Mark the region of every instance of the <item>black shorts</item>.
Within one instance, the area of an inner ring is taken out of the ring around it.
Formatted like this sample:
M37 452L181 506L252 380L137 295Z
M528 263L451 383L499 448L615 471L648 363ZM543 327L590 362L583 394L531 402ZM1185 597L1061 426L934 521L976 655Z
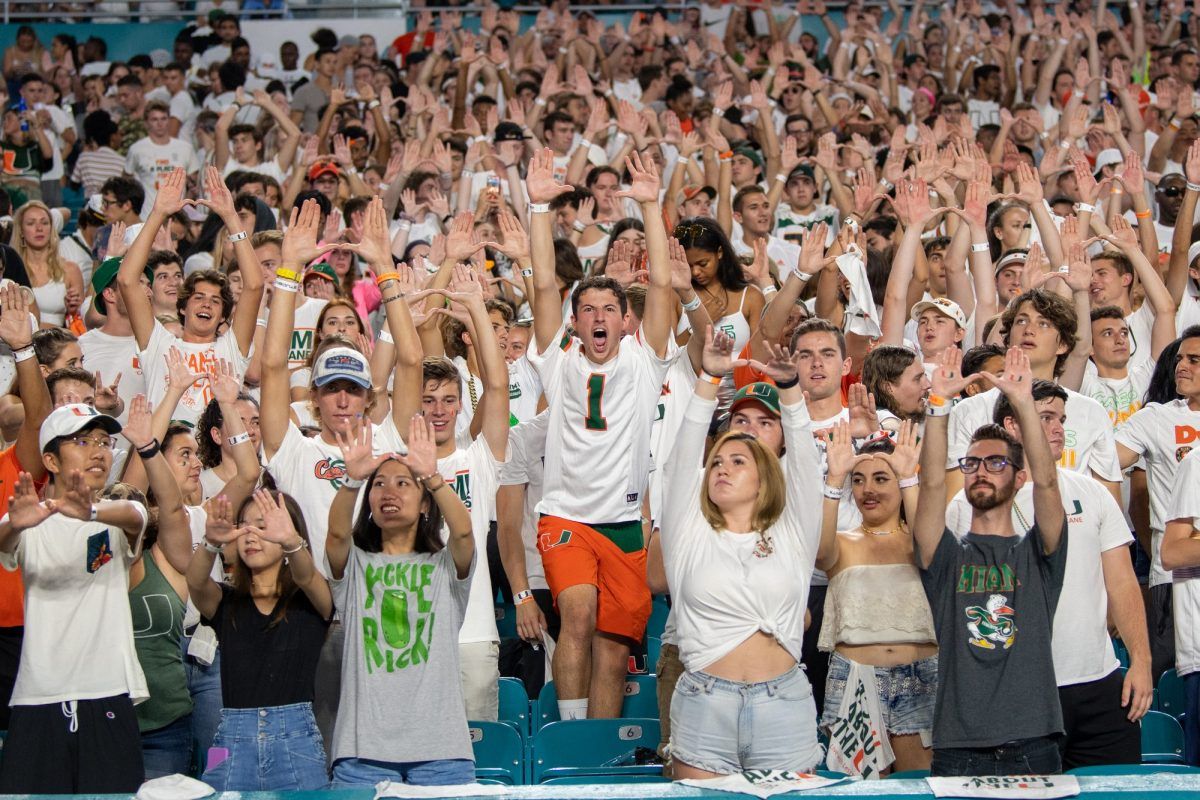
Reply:
M1059 691L1065 734L1059 741L1064 770L1087 766L1093 766L1141 763L1141 745L1140 724L1127 720L1128 709L1121 706L1124 677L1121 669L1116 669L1106 677L1090 682L1059 687Z
M78 794L135 793L145 779L138 724L133 705L127 694L113 697L38 705L13 705L0 768L0 794Z

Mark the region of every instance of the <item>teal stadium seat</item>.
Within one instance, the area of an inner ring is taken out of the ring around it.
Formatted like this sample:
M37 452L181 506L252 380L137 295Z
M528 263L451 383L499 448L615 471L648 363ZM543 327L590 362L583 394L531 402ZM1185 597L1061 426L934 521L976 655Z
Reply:
M904 779L911 780L922 780L930 776L930 770L924 770L919 769L915 770L907 770L898 772L894 772L886 776L886 779L895 779L900 780Z
M607 775L602 779L605 784L656 783L671 783L671 779L662 776L642 775ZM544 780L541 785L577 785L598 783L596 776L582 775L551 778Z
M513 639L518 637L515 606L510 603L502 603L497 596L494 606L494 611L498 633L501 639Z
M645 632L645 636L661 639L666 623L670 608L665 595L657 595L653 597L651 614Z
M1178 720L1182 717L1186 710L1186 693L1183 680L1178 675L1175 669L1168 669L1160 676L1157 686L1157 703L1154 709L1169 715Z
M1130 657L1127 649L1122 640L1113 638L1112 642L1115 653L1119 661L1121 666L1128 668L1130 664Z
M468 723L476 765L476 776L478 781L511 785L521 785L525 783L525 747L521 736L513 726L503 723L472 721Z
M657 664L660 656L662 643L660 638L653 636L648 636L646 641L647 661L647 670L649 674L657 674Z
M1164 712L1149 711L1141 722L1142 763L1146 764L1184 764L1184 732L1179 722Z
M546 682L541 689L538 697L533 706L531 734L535 734L546 725L560 720L555 683L551 680Z
M632 766L605 766L611 762L627 759L637 747L655 750L659 742L660 728L656 719L590 719L553 722L540 729L533 738L531 764L532 783L536 784L550 778L570 777L575 778L592 777L594 783L603 783L617 776L661 776L661 765Z
M621 716L622 719L639 718L657 719L659 715L657 699L657 679L655 675L627 675L625 685ZM561 721L557 701L556 689L552 680L543 686L536 703L532 731L535 735L540 728L553 722Z
M524 741L530 735L530 702L523 683L519 680L514 678L501 678L498 685L499 703L499 721L515 726Z
M1195 774L1200 775L1200 768L1190 766L1182 764L1120 764L1116 765L1100 765L1075 768L1065 773L1078 776L1111 776L1134 775L1147 775L1167 773L1178 774Z

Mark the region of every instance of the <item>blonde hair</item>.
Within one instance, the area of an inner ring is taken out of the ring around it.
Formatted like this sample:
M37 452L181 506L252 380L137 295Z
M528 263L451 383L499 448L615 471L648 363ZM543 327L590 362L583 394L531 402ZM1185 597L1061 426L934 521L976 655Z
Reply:
M14 214L11 238L11 246L28 266L30 249L24 238L22 226L25 215L31 210L41 210L46 214L49 226L49 237L47 243L45 260L49 274L49 282L65 282L65 271L59 258L60 237L54 228L53 216L49 207L41 201L31 200L22 205Z
M755 436L742 432L726 432L711 448L706 464L700 499L701 510L707 522L716 530L726 528L723 514L710 498L708 492L709 480L716 457L727 443L736 441L744 444L749 450L758 470L759 480L758 496L751 523L756 533L765 533L780 517L785 506L786 490L784 476L778 457L764 446Z

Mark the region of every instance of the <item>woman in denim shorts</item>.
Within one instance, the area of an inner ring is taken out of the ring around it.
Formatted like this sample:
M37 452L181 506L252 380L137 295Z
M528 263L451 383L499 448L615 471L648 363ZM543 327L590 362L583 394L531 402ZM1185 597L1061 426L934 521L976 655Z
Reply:
M704 778L741 772L748 769L811 770L821 761L812 691L800 663L808 591L820 532L820 483L805 477L819 474L820 464L794 362L779 348L769 364L753 364L774 379L779 390L764 383L758 401L780 416L786 445L783 461L755 437L743 432L726 433L713 447L702 471L705 440L715 410L720 379L731 372L732 339L708 329L702 370L666 468L661 538L664 563L672 596L678 648L684 669L671 700L669 753L674 779ZM821 243L805 241L805 248L816 253L816 269L820 268Z
M818 647L832 652L821 724L828 732L837 722L852 663L873 667L883 720L895 758L892 770L929 769L932 753L929 749L937 682L937 648L931 613L914 559L912 535L904 519L914 519L918 491L915 478L919 455L915 426L905 420L895 439L868 444L856 457L848 429L844 424L835 431L827 449L827 487L841 489L848 478L863 522L852 531L836 531L838 501L826 494L823 528L817 566L829 575L829 587Z

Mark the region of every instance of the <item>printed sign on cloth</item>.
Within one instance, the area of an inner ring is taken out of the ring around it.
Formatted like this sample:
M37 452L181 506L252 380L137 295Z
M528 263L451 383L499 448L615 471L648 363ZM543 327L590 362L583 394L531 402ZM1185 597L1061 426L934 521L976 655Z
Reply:
M882 770L887 768L895 760L886 731L880 706L874 668L852 661L836 722L831 726L829 746L826 761L828 769L846 774L878 779Z
M941 798L1026 798L1037 799L1074 797L1081 793L1077 778L1071 775L1054 775L1050 776L989 776L967 777L930 777L926 779L935 796Z
M690 779L679 781L679 783L697 788L753 795L760 798L767 798L788 792L818 789L838 783L843 779L822 777L814 774L780 770L751 770L741 773L710 779Z

